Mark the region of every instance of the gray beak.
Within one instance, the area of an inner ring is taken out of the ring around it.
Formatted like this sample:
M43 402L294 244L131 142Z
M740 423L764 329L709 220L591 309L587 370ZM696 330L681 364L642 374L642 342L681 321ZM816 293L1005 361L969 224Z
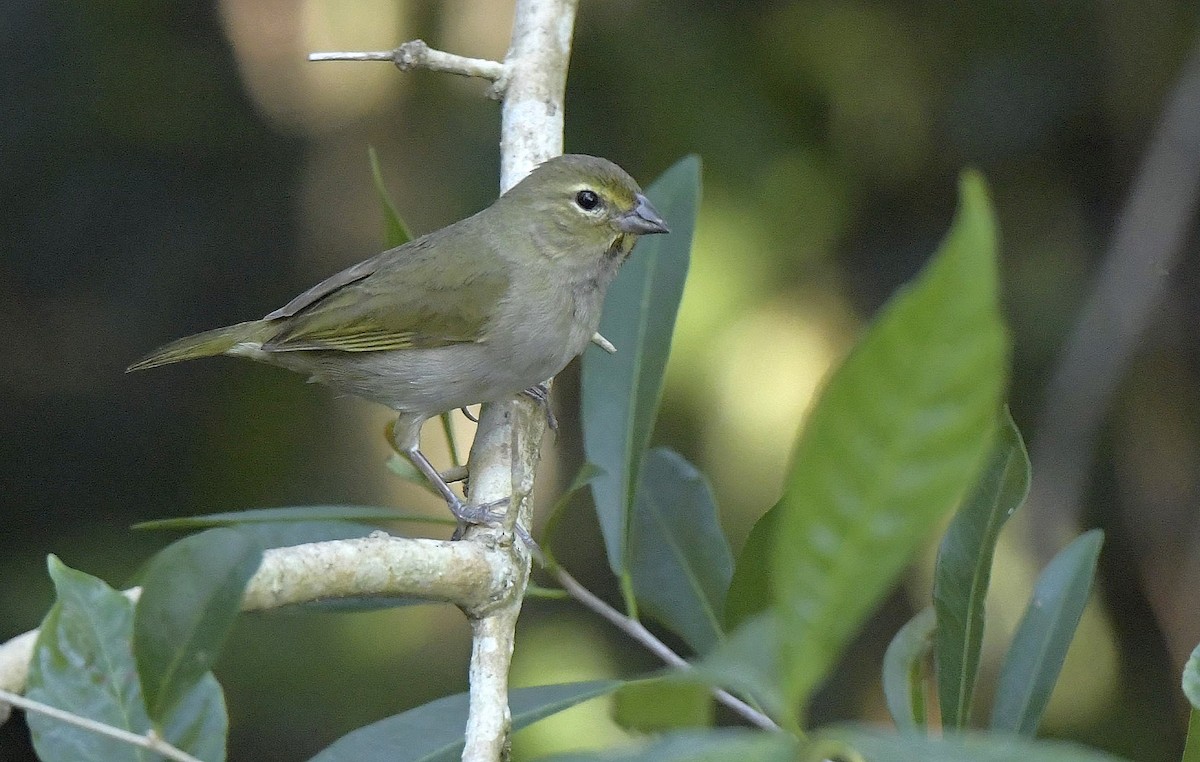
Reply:
M670 229L650 202L643 194L639 193L636 197L637 203L633 210L617 219L617 228L623 232L638 235L645 234L668 233Z

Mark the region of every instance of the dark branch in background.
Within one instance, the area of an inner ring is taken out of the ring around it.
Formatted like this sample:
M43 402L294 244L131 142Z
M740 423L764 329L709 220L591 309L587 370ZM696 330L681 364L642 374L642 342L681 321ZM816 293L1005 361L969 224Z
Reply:
M1172 270L1179 264L1200 191L1200 48L1193 48L1179 75L1117 223L1094 288L1073 331L1068 338L1060 362L1046 389L1031 448L1033 483L1030 496L1030 545L1043 565L1080 526L1081 499L1094 458L1096 442L1114 394L1136 354L1141 339L1161 307Z

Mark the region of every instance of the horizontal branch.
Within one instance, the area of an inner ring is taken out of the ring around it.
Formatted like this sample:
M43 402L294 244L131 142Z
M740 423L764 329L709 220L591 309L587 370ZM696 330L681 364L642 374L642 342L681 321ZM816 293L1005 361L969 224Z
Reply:
M485 79L492 82L499 82L505 75L505 64L491 60L465 57L431 48L423 41L418 39L404 43L392 51L348 52L333 52L313 53L308 56L309 61L391 61L402 71L422 69Z
M409 597L452 603L476 616L507 596L514 580L524 577L509 551L474 543L393 537L378 531L365 538L314 543L268 550L245 592L242 607L244 611L266 610L293 604L333 599L370 596ZM33 630L0 645L0 690L22 693L27 679L29 663L38 633ZM8 705L0 703L0 722ZM137 589L125 592L135 598Z

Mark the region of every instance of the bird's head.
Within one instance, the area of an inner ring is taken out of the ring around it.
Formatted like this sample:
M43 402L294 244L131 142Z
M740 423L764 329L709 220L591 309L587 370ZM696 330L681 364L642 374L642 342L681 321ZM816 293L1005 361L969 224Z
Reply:
M508 200L530 210L531 219L544 221L545 228L540 231L551 245L565 251L612 251L627 255L638 235L670 232L669 228L630 175L609 160L585 155L562 155L546 161L504 195Z

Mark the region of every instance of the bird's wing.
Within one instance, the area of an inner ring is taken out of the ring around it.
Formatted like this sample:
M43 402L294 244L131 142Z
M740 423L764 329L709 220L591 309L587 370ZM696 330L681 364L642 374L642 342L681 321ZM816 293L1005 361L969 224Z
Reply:
M438 347L486 340L486 324L492 310L508 290L509 277L501 259L457 236L431 238L422 238L343 271L311 289L267 317L278 321L279 330L261 347L267 351L335 350L359 352Z

